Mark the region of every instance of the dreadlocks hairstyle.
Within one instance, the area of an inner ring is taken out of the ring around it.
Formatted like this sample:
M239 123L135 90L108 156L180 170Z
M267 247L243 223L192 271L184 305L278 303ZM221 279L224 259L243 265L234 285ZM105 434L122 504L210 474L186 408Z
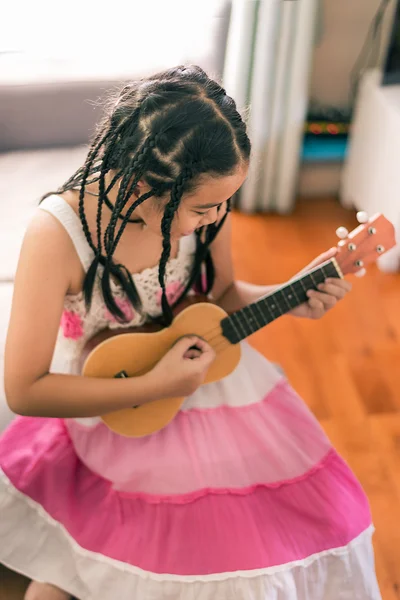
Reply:
M97 271L101 264L101 287L106 307L121 323L126 318L113 297L111 285L112 277L120 284L134 307L140 311L140 299L131 275L123 265L115 263L113 256L120 239L134 210L150 197L169 198L165 206L161 225L163 248L159 266L159 280L162 291L163 322L168 325L172 319L172 308L167 299L165 282L167 265L171 249L171 226L184 194L195 191L202 175L221 177L234 173L237 167L248 162L250 155L250 143L245 126L234 101L217 82L209 78L199 66L180 66L126 85L112 101L92 143L85 162L56 193L62 193L68 190L79 189L79 215L87 241L94 253L94 259L84 278L83 290L87 308L90 308ZM202 293L209 293L214 283L214 270L209 247L223 224L226 215L218 225L209 225L196 231L197 241L193 269L185 289L175 303L179 302L194 285ZM97 181L99 188L96 227L96 241L91 236L84 208L86 186ZM120 186L109 224L103 233L101 220L103 205L107 200L107 194L118 180ZM140 179L145 180L151 189L132 204L123 219L121 215ZM116 174L107 189L106 176L111 171ZM117 232L117 222L122 218L122 222Z

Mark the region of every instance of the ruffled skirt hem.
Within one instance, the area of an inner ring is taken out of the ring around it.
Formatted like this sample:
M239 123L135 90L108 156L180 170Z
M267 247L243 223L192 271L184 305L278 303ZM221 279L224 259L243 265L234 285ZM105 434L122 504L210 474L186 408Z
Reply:
M0 549L0 561L11 569L37 581L44 581L55 585L81 600L134 600L186 600L190 598L194 600L317 600L381 600L380 594L374 571L374 559L371 539L373 527L369 527L346 545L317 553L303 559L262 569L202 575L175 575L154 573L82 548L59 522L48 514L41 505L17 490L3 474L0 480L0 538L2 542Z

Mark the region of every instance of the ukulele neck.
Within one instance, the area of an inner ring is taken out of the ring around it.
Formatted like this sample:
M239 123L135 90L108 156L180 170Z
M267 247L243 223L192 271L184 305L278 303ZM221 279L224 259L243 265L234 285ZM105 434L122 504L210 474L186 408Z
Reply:
M225 338L232 344L238 343L257 331L308 300L307 291L316 290L318 285L324 282L326 278L342 278L343 276L335 259L332 259L296 279L289 282L253 303L225 318L221 322L222 332Z

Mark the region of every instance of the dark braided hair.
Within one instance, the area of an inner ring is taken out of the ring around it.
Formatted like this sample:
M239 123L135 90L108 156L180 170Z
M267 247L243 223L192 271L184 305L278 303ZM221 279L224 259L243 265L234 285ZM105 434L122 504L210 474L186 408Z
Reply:
M141 302L131 275L123 265L116 264L113 258L116 248L134 210L149 198L169 198L165 206L161 224L163 243L159 267L159 282L162 289L163 322L168 325L172 319L172 309L194 286L200 293L207 293L212 289L215 275L210 250L210 246L221 228L227 215L217 225L211 224L196 231L196 248L192 273L180 297L170 307L165 288L166 270L171 251L171 226L184 194L194 193L203 175L218 177L231 175L249 160L251 148L245 125L233 100L217 82L213 80L198 66L180 66L124 86L116 98L111 99L109 108L92 143L85 162L57 192L58 194L74 189L79 189L79 215L87 242L94 253L94 259L85 276L83 287L87 308L90 306L99 265L101 266L101 289L107 309L123 323L125 316L113 297L111 285L112 278L121 286L134 307L140 311ZM96 217L96 244L92 237L85 213L84 202L87 185L98 182L98 203ZM107 194L118 181L119 189L108 226L102 231L102 211ZM150 191L136 199L129 207L117 231L118 220L141 179L149 185ZM113 177L106 189L106 177L109 172Z

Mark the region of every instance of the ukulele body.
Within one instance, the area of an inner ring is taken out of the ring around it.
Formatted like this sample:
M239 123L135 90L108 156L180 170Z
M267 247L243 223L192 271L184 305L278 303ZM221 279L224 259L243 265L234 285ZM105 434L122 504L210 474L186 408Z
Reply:
M114 332L107 330L94 337L86 348L86 352L82 357L83 366L82 371L83 376L103 378L130 377L142 375L150 371L177 341L183 336L194 334L206 340L215 349L216 357L207 374L205 384L217 381L232 373L240 361L241 353L240 344L231 345L222 335L220 323L228 314L215 304L202 302L193 304L180 312L175 318L170 327L157 330L153 325ZM142 437L158 431L167 425L179 411L185 399L185 397L161 399L139 406L113 412L101 417L105 424L116 433L129 437Z

